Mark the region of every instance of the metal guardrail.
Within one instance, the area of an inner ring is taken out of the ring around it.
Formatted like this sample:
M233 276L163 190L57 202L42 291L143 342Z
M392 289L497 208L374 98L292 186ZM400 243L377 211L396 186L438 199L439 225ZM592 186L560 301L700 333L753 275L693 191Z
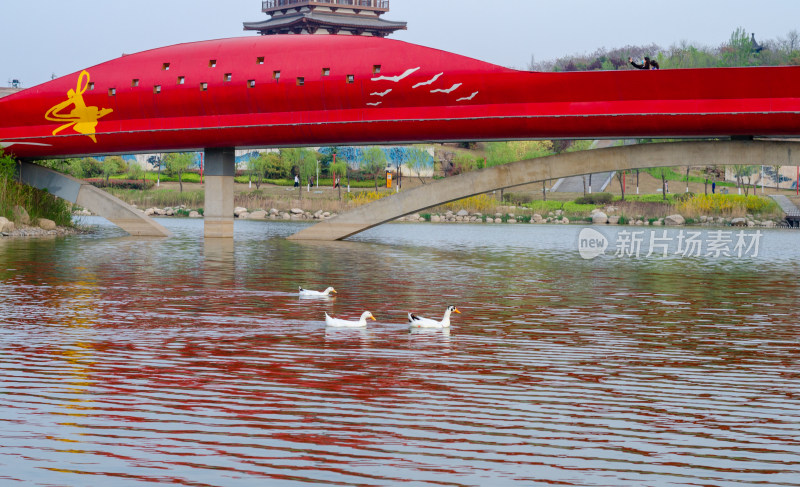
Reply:
M262 12L268 12L276 9L306 5L336 5L356 7L384 10L389 10L390 6L390 0L262 0Z

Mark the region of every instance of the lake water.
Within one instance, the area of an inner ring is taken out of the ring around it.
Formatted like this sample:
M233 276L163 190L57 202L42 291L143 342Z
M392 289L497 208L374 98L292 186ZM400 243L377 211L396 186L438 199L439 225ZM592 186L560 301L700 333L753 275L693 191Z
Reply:
M75 486L98 485L135 486L159 484L197 486L303 485L503 486L507 485L642 486L800 486L800 268L800 232L767 229L749 255L676 257L680 230L668 230L669 255L614 255L628 228L602 228L611 248L595 260L583 260L578 252L580 226L402 224L379 227L346 243L310 244L283 240L300 227L289 223L237 222L235 242L204 242L201 221L161 220L176 236L170 239L134 239L95 218L83 222L100 226L96 234L53 240L1 240L0 258L0 485ZM439 318L450 303L460 307L450 331L408 332L406 312ZM353 319L366 309L378 318L365 330L325 329L324 313ZM319 290L332 285L340 292L335 300L300 300L295 292L299 285Z

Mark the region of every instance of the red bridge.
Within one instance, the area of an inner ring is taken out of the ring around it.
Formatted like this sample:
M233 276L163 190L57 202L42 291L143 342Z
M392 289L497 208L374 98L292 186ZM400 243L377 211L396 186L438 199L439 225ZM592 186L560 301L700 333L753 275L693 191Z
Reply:
M182 44L118 58L0 99L0 144L22 158L214 148L465 140L558 138L784 136L800 135L800 67L549 73L515 71L449 53L387 39L341 36L297 36L250 37Z
M434 49L381 38L299 35L248 37L182 44L121 57L0 99L0 146L22 159L197 149L208 150L207 174L222 177L225 183L209 192L220 191L219 214L206 210L207 235L232 234L232 196L233 148L371 144L438 141L627 137L683 138L780 137L800 135L800 67L546 73L516 71ZM224 228L221 232L208 231L216 217Z

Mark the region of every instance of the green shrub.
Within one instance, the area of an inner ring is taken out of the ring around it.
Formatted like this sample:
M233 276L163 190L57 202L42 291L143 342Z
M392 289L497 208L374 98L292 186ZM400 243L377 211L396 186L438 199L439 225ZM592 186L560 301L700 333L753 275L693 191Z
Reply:
M610 203L614 200L614 196L610 193L592 193L576 199L574 203L581 204L593 204L597 205Z
M564 209L564 202L556 201L543 201L539 200L537 201L533 201L522 206L532 209L535 213L543 214L542 213L546 214L553 211L560 210Z
M626 201L631 202L659 203L671 203L675 202L676 196L675 194L666 194L666 202L662 194L647 194L645 195L626 195ZM620 201L622 197L616 197L614 201Z
M533 196L526 194L521 194L505 192L503 196L504 201L512 204L517 206L521 206L529 204L533 201Z
M19 206L25 208L33 222L41 218L50 219L60 226L71 226L71 204L51 194L45 190L41 190L21 184L14 180L17 163L12 157L5 155L0 150L0 215L14 221L13 208Z
M85 181L98 188L111 188L122 189L141 190L150 189L156 184L152 181L143 181L140 179L135 180L123 179L109 179L108 183L103 179L86 179Z
M108 188L105 190L129 204L136 204L139 208L156 207L160 208L169 207L177 207L183 205L187 207L202 207L205 201L204 194L204 190L195 190L179 192L178 190L168 189L157 189L144 192L139 190L122 189L114 188Z
M590 213L597 206L593 204L580 204L573 202L566 202L563 206L563 212L570 214L583 214Z
M745 196L739 195L710 194L712 195L695 195L680 202L678 209L681 213L693 216L706 215L742 215L746 213L757 214L768 212L772 212L777 209L777 205L772 199L754 195Z

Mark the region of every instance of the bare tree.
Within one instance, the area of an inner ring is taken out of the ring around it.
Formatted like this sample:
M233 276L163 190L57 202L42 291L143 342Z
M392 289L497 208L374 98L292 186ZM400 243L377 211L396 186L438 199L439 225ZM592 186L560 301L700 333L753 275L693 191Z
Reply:
M776 190L779 190L780 178L781 180L780 170L783 166L779 164L774 164L776 165L772 165L772 168L775 172L775 186Z

